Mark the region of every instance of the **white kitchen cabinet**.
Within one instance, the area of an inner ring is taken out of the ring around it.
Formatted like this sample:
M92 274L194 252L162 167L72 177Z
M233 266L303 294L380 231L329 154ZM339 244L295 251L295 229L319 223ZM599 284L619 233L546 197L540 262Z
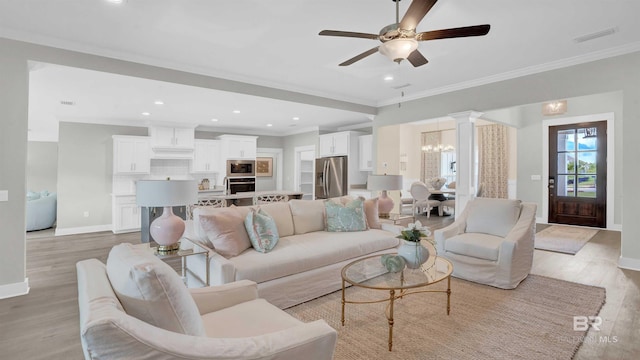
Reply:
M217 138L221 140L221 151L223 155L222 160L225 162L230 159L236 160L243 159L255 160L257 155L257 136L222 135Z
M362 135L358 137L359 143L359 167L360 171L372 171L373 169L372 163L373 147L373 135Z
M140 231L141 225L141 210L136 204L136 196L113 196L112 217L112 230L114 234L127 232Z
M150 127L149 131L151 139L151 146L154 150L158 149L175 150L193 150L195 142L195 133L194 128L163 127Z
M193 173L216 173L220 171L221 145L221 140L202 140L198 139L195 140L194 155L191 171Z
M150 173L150 142L148 137L128 136L113 136L113 174L146 174Z
M326 134L320 135L319 144L319 154L321 157L332 156L350 155L351 143L351 136L352 132L342 132Z

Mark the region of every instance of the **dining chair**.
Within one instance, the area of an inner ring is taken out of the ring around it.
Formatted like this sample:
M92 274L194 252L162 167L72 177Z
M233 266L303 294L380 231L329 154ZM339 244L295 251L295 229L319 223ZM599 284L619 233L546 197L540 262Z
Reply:
M426 211L427 218L430 218L430 213L433 208L438 207L438 211L439 215L442 215L442 211L441 202L438 200L433 200L429 199L431 194L426 184L422 182L418 181L411 184L410 192L413 198L412 210L412 214L415 220L416 209L419 209L421 211Z
M254 196L253 201L253 205L265 204L275 202L286 202L288 201L288 197L287 195L277 194L259 194Z

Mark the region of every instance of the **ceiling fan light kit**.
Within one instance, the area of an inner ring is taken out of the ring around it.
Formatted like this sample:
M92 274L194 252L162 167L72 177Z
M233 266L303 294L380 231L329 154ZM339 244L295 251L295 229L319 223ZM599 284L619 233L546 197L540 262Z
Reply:
M379 52L393 61L400 63L404 59L408 60L415 68L427 64L428 60L418 51L418 42L433 40L486 35L490 29L489 24L437 30L417 33L416 27L438 0L413 0L402 19L399 18L399 0L393 0L396 4L396 22L382 28L378 34L333 30L323 30L318 34L322 36L334 36L378 40L383 43L339 64L339 66L348 66L373 54Z
M387 57L393 61L398 62L408 58L410 54L418 48L418 43L416 39L410 38L398 38L391 40L384 43L379 47L379 52Z

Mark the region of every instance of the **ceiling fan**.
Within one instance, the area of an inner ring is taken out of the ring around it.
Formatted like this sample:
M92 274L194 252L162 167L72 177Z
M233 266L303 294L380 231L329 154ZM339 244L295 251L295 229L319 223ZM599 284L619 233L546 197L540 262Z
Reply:
M348 66L378 51L392 60L399 63L406 58L414 67L419 67L429 62L417 49L419 41L486 35L490 29L489 24L438 30L416 33L416 27L438 0L413 0L403 18L399 19L399 0L393 0L396 4L396 22L381 29L378 35L366 33L331 30L323 30L318 35L360 38L379 40L382 44L364 52L338 65Z

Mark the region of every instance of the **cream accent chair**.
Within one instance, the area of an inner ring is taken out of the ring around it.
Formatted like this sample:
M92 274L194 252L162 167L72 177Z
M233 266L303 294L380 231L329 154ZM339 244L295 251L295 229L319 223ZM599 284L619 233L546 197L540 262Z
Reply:
M434 207L438 207L438 211L440 216L442 215L442 211L441 202L437 200L430 200L429 198L431 194L428 189L427 185L419 181L417 181L411 184L410 192L413 198L412 213L414 217L416 213L416 210L421 211L426 211L427 218L431 217L430 216L430 212Z
M453 276L471 281L489 285L504 289L512 289L517 287L519 283L527 277L531 269L534 249L536 204L522 203L518 200L483 198L475 198L469 202L459 217L450 225L434 232L438 254L450 260L453 264Z
M332 359L337 338L337 332L322 320L303 323L259 297L255 282L244 280L219 286L194 289L188 289L174 270L145 249L122 243L111 250L106 266L95 258L78 262L77 267L81 341L86 359L311 359L324 360Z

